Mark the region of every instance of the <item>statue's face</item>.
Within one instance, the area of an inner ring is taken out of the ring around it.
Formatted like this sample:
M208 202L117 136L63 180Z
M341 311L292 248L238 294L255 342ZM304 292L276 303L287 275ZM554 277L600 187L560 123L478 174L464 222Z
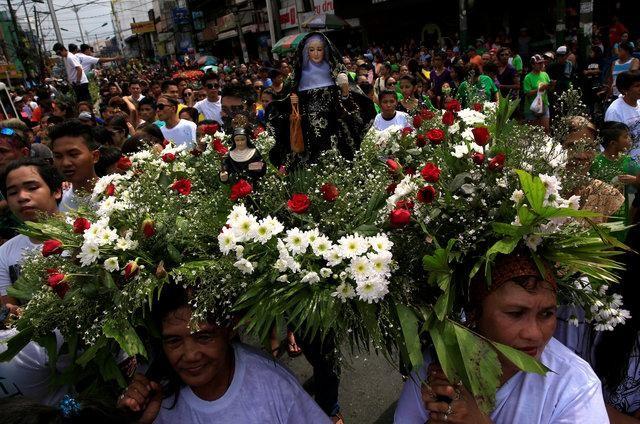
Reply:
M315 63L319 64L323 61L324 57L324 43L318 40L314 40L308 44L308 52L310 60Z
M234 139L236 146L237 149L242 150L246 148L247 146L247 137L244 135L238 135L234 137Z

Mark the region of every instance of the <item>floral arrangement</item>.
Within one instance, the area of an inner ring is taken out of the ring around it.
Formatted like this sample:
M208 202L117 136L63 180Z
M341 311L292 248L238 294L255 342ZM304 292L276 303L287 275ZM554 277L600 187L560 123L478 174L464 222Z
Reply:
M543 373L547 368L523 353L483 338L466 327L463 308L472 276L490 277L495 257L525 248L541 267L551 265L564 302L581 306L600 329L609 329L628 318L618 296L607 293L619 266L614 257L624 247L609 234L620 226L590 222L597 214L579 209L580 199L561 190L571 176L564 173L565 155L558 142L535 128L517 124L509 119L517 105L502 98L497 104L478 104L463 110L457 101L450 101L443 112L424 111L413 117L413 127L369 132L352 162L333 151L324 152L319 161L302 169L275 169L272 165L257 183L240 180L230 187L219 181L220 162L231 146L230 138L213 127L205 130L198 149L187 151L169 144L160 152L139 152L122 161L121 173L100 178L85 206L65 217L55 217L40 224L28 223L22 233L44 241L43 249L25 262L20 279L9 292L27 303L17 325L19 332L0 359L10 358L31 339L49 347L55 330L60 330L75 358L68 383L96 368L104 380L124 381L114 359L121 348L127 355L146 357L156 330L149 319L150 307L164 284L181 284L192 289L193 321L214 317L221 324L238 315L245 330L266 343L273 327L289 326L306 335L336 338L336 345L378 350L390 355L399 350L406 364L417 367L422 363L421 340L429 338L448 377L462 381L486 411L491 409L501 371L497 353L501 353L527 371ZM275 140L266 132L255 132L254 143L265 158Z

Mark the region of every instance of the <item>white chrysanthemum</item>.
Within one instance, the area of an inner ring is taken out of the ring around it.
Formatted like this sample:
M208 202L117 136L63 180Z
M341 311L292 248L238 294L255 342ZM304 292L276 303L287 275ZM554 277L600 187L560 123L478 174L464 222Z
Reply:
M100 203L97 211L97 215L102 217L111 215L116 209L116 199L113 195L105 199Z
M312 248L315 255L320 256L324 256L333 246L329 238L323 235L318 235L314 241L310 243Z
M352 298L356 296L356 294L353 288L349 283L344 282L336 287L336 291L331 294L331 296L336 297L342 301L342 302L346 302L347 300Z
M511 200L517 205L521 203L524 200L525 196L523 191L518 189L516 191L515 189L510 198L510 200Z
M242 204L236 204L233 208L229 215L227 220L226 223L232 226L236 223L242 218L247 216L247 211L246 207Z
M392 258L392 253L387 251L379 253L370 253L366 256L370 262L371 271L377 274L386 276L390 274L390 265Z
M485 123L486 116L484 114L473 109L463 109L457 113L458 118L465 123L466 127L473 127Z
M451 152L452 156L456 157L457 158L461 158L465 155L469 153L468 145L464 144L459 144L461 145L457 145L453 146L453 151Z
M188 146L185 144L183 144L175 146L171 144L167 144L169 145L165 146L161 153L161 155L169 154L173 154L177 156L182 152L186 150Z
M319 230L316 228L306 232L307 239L311 245L314 241L319 237Z
M468 142L473 142L475 139L471 127L467 127L461 134L462 139Z
M141 151L130 155L129 158L132 162L142 162L152 157L152 153L148 150L143 150Z
M356 235L351 235L342 237L338 241L339 247L341 252L341 256L345 258L353 258L360 255L364 253L368 250L369 246L368 242L364 237Z
M266 243L271 239L273 235L271 231L272 230L272 226L265 222L264 218L258 224L256 228L254 237L256 241L262 244Z
M553 196L557 196L562 187L559 180L556 176L552 176L545 174L540 174L539 177L544 185L546 190L546 197Z
M333 273L331 269L329 268L321 268L319 274L320 272L320 276L325 279L329 278L332 274Z
M308 272L301 280L302 283L314 284L319 282L320 280L318 273L314 272Z
M237 245L235 249L236 255L236 259L240 259L243 258L244 250L245 250L244 246L240 245Z
M99 238L105 227L100 222L96 222L91 225L89 229L86 230L83 234L83 236L85 243L97 243Z
M454 134L458 133L460 129L460 125L459 122L455 122L454 124L448 127L448 130L449 134Z
M297 227L287 231L286 236L285 243L287 248L293 255L305 253L309 245L309 241L306 232L300 231Z
M261 223L269 227L271 235L275 235L279 234L284 231L284 227L277 219L270 216L268 216L262 220Z
M372 249L378 253L391 250L394 244L389 239L386 234L379 234L373 237L370 237L367 239Z
M116 242L116 246L114 247L118 250L123 250L123 251L135 249L138 245L138 241L132 240L128 237L123 237L125 238L120 237Z
M246 215L248 216L241 217L235 224L231 224L235 235L237 238L238 242L250 241L254 238L258 225L256 219L251 215Z
M334 247L327 251L323 256L323 258L327 261L327 265L331 267L338 265L343 261L343 259L340 248L336 246L334 246Z
M116 173L117 174L110 174L102 177L98 180L94 186L91 197L94 201L105 193L106 189L109 184L114 184L117 188L117 183L124 178L124 176Z
M234 267L235 267L240 270L243 274L252 274L254 270L253 264L249 261L247 259L241 258L234 263Z
M118 239L118 235L116 231L117 230L107 227L101 230L96 237L95 242L100 246L107 245Z
M288 277L285 273L285 275L282 275L277 278L276 277L276 281L281 282L288 282Z
M573 195L568 199L566 201L567 207L568 207L572 209L577 210L580 208L580 197L581 196Z
M367 279L370 275L372 271L370 261L365 257L356 257L352 259L348 269L352 277L356 281L362 281Z
M276 269L280 272L285 272L288 268L287 260L280 258L278 259L277 259L273 266Z
M218 236L218 241L219 247L221 252L225 255L229 254L233 250L234 250L236 246L236 238L232 229L225 227L222 231Z
M99 255L99 248L97 244L93 243L84 243L81 248L81 252L77 256L80 260L82 266L88 266L94 263L98 259Z
M120 269L117 257L110 257L104 261L104 268L108 271L110 272L117 271Z
M368 303L376 303L384 297L388 292L388 283L384 280L380 278L371 278L364 281L357 282L356 287L356 292L360 300L364 301Z

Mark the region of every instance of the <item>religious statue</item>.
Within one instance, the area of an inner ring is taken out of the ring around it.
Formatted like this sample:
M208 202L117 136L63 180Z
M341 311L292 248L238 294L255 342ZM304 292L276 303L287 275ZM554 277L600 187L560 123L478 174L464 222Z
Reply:
M324 34L317 32L312 32L303 39L298 48L293 73L286 83L287 96L281 100L271 102L267 110L267 127L275 137L277 143L270 152L270 159L274 165L298 165L316 162L323 151L335 148L345 158L351 159L375 118L375 109L373 103L353 81L349 81L346 68L338 51ZM294 119L300 121L301 141L293 142L292 132L297 132Z
M248 136L245 127L238 127L234 129L232 140L232 147L222 160L222 167L220 173L220 181L225 182L235 183L240 179L244 179L254 184L266 173L266 166L259 151L255 147Z

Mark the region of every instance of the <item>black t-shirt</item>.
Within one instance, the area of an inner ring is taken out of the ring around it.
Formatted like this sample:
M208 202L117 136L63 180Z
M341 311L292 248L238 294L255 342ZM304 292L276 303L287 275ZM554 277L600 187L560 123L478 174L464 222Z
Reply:
M499 71L496 76L498 81L501 85L515 85L515 79L517 74L515 68L512 66L507 64L507 65L501 74ZM517 92L513 93L514 89L502 88L501 86L500 90L503 97L506 97L511 90L511 95L517 95Z

